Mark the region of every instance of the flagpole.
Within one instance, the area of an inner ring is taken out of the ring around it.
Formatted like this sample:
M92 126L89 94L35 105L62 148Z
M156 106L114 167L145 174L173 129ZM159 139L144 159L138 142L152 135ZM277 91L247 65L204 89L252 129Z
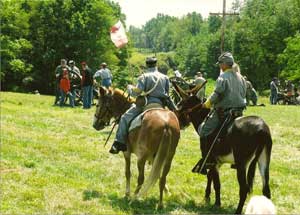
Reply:
M130 59L129 55L128 48L126 48L127 60L127 64L128 70L131 75L131 83L133 83L134 79L134 70L131 69Z

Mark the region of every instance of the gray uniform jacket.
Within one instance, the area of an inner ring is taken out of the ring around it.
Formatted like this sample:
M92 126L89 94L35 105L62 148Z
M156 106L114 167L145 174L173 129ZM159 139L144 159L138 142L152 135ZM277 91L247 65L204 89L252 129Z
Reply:
M150 68L148 69L147 69L146 73L139 77L136 87L143 91L145 93L146 93L150 91L152 92L147 95L148 103L158 103L162 104L161 100L169 97L169 87L170 85L168 77L157 70L157 68ZM153 89L154 85L155 86L157 82L158 80L158 82L157 86Z
M169 80L167 76L161 73L155 68L149 68L146 73L140 76L137 83L136 87L146 93L152 89L151 93L147 94L148 103L157 103L162 104L161 99L168 98L169 88ZM133 104L121 117L117 131L115 140L122 143L127 143L128 129L129 125L132 119L143 111L142 109L138 107L134 104ZM137 96L138 94L132 92L133 96ZM156 84L158 80L157 86L153 90L153 88Z
M224 109L226 115L226 109L235 108L242 108L246 106L246 82L244 78L238 73L231 70L227 70L227 71L221 74L217 80L215 89L209 98L210 101L214 108L220 108ZM206 137L214 131L218 127L221 122L218 115L216 111L214 111L205 122L204 122L199 126L198 131L200 137Z
M234 72L231 70L227 70L227 71L220 75L218 79L217 78L216 86L214 91L210 97L210 101L214 106L216 108L222 108L224 109L240 107L245 107L246 103L245 99L246 97L246 90L247 88L245 79L239 74L241 73Z
M277 95L278 91L278 87L275 81L272 81L270 84L271 93L276 93Z

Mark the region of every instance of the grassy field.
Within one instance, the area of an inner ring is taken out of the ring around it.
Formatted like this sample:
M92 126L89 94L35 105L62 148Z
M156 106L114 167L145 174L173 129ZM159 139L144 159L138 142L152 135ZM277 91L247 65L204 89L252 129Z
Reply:
M198 136L191 126L182 132L180 141L167 181L171 193L164 198L165 208L161 210L155 210L158 200L158 184L152 189L148 196L139 201L129 202L124 196L125 191L124 160L122 155L112 155L108 153L109 146L104 149L103 145L111 127L99 132L92 128L92 122L95 106L90 110L84 110L78 107L73 109L67 107L63 108L51 106L55 97L1 92L1 214L79 214L83 213L92 214L163 214L167 213L174 214L233 213L238 201L238 185L234 170L225 164L221 169L222 195L222 208L212 208L213 201L209 204L205 204L203 197L206 180L204 176L191 173L191 169L200 157ZM270 174L270 180L272 199L276 206L279 214L300 214L300 106L272 106L268 105L264 107L249 107L244 114L261 116L270 125L273 138L273 147ZM261 181L257 170L253 195L261 195ZM132 179L132 191L136 184L137 169L133 158ZM267 98L262 101L267 103Z

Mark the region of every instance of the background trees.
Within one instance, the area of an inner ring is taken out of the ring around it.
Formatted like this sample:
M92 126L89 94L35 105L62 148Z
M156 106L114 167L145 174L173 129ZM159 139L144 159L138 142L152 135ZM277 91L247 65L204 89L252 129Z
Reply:
M12 0L10 1L1 1L1 53L2 57L1 66L1 79L2 89L7 90L21 90L31 82L31 88L38 89L43 93L52 93L54 81L54 71L56 66L60 63L60 59L64 58L68 60L72 59L76 61L78 66L81 61L87 61L89 66L94 70L98 68L101 62L105 61L110 65L116 65L118 70L126 66L127 49L117 50L111 42L109 33L112 25L119 19L124 20L124 15L122 15L119 5L109 1L87 0L58 0L40 1Z
M266 89L270 80L275 76L296 81L300 80L300 74L295 64L297 57L299 34L296 33L300 31L300 0L289 0L285 1L277 0L250 0L244 1L244 4L237 0L232 6L232 10L240 12L239 16L226 17L225 50L230 51L234 54L236 61L240 64L243 75L247 75L257 89ZM135 32L130 31L136 39L143 40L145 37L152 41L152 45L134 44L139 48L149 48L156 52L175 51L175 59L176 67L180 69L185 75L191 77L199 70L205 71L210 78L216 78L219 73L219 68L214 65L220 52L220 32L222 23L220 17L215 16L211 16L207 19L203 19L200 14L192 13L180 18L166 17L161 14L148 22L140 29L135 29Z
M165 72L179 69L186 77L193 77L197 71L201 70L207 73L208 77L215 79L219 74L219 69L215 63L220 53L221 17L211 16L204 20L200 13L193 12L179 18L161 14L150 20L140 28L129 26L129 45L121 49L116 49L110 40L109 31L111 26L119 19L125 24L125 17L121 12L119 5L108 0L53 0L41 1L19 0L0 1L1 19L1 69L0 73L2 89L18 91L38 89L42 93L53 93L54 71L61 58L72 59L79 63L85 59L93 70L96 70L101 62L106 61L113 70L116 84L122 86L140 73L143 66L145 56L156 54L159 58L160 69ZM233 53L237 62L241 67L242 74L247 75L257 89L268 89L268 84L272 77L277 76L295 81L300 81L300 74L297 64L299 60L300 0L245 0L243 4L238 0L232 6L232 10L240 12L239 16L226 16L225 50Z

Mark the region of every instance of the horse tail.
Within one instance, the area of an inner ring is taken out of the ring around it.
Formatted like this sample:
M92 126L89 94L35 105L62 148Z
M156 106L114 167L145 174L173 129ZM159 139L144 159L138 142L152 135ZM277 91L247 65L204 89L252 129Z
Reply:
M171 129L166 125L163 132L162 137L160 141L158 150L155 156L151 170L149 175L143 186L138 194L138 196L142 196L146 194L151 187L156 183L160 176L164 165L165 165L166 161L169 156L169 150L171 145L172 137Z
M251 162L248 169L247 176L247 180L249 188L249 193L251 193L253 189L253 184L255 175L256 167L258 161L260 173L262 177L264 187L267 186L268 188L269 174L269 168L271 152L272 144L272 140L269 132L262 131L258 136L259 141L256 142L258 142L258 146L255 155L254 159Z
M265 134L264 138L265 144L261 154L260 155L258 160L258 164L260 172L261 178L262 176L263 191L263 195L267 197L267 198L271 198L271 195L269 185L269 169L271 157L272 144L272 140L271 136L270 131L269 132Z

